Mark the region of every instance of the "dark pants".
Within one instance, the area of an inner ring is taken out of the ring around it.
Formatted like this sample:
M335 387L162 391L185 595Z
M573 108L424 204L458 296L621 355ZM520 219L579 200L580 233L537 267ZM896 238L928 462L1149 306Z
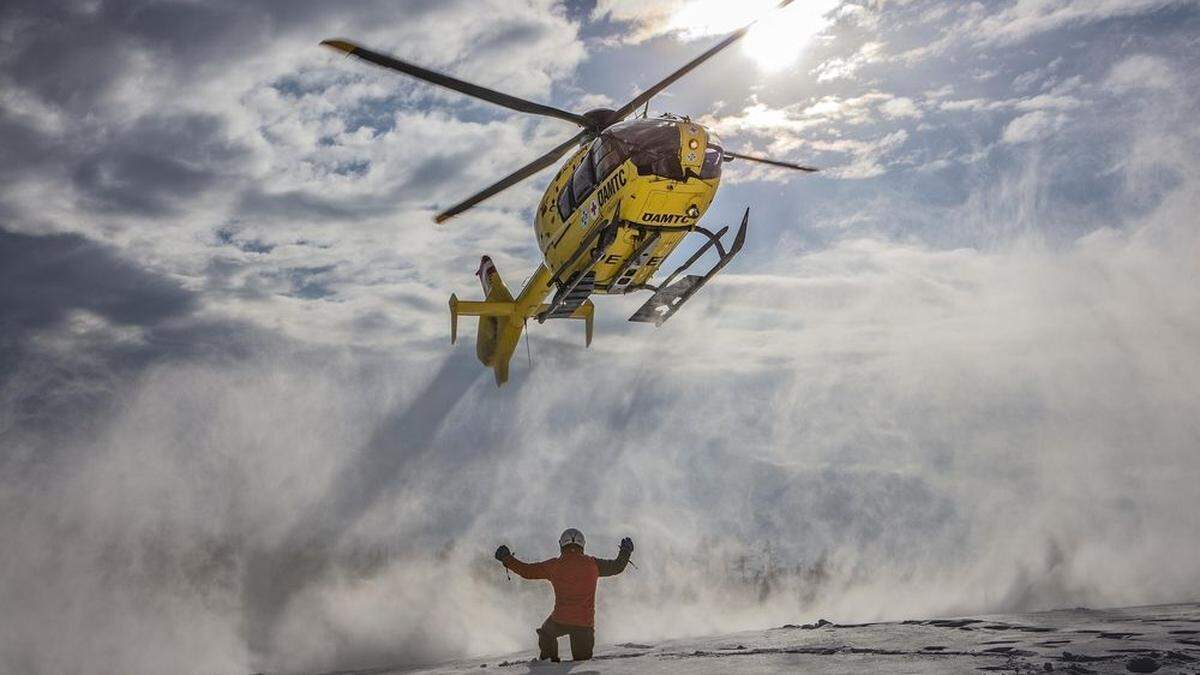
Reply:
M558 662L558 638L564 635L569 636L573 661L589 660L592 656L594 645L594 629L590 627L579 627L560 624L548 618L542 626L536 630L539 637L540 659L550 659Z

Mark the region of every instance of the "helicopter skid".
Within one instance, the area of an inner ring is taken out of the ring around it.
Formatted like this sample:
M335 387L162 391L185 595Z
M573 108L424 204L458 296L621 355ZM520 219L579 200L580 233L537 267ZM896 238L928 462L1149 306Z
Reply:
M696 227L695 231L707 237L708 241L658 286L646 284L641 287L655 291L653 296L628 319L632 322L654 323L656 327L660 326L673 316L685 303L734 258L743 246L748 226L749 209L747 208L730 249L726 250L719 239L730 229L723 228L715 234L701 227ZM675 278L685 271L710 249L715 247L718 257L717 263L704 275L689 274L675 282Z

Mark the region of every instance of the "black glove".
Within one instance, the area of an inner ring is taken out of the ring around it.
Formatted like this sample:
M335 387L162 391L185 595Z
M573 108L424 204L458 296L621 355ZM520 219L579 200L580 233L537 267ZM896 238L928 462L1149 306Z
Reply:
M510 549L506 545L502 545L495 551L495 557L497 560L502 562L508 558L512 556Z
M632 539L628 537L626 537L621 540L620 545L620 552L624 554L630 554L634 549L634 545Z

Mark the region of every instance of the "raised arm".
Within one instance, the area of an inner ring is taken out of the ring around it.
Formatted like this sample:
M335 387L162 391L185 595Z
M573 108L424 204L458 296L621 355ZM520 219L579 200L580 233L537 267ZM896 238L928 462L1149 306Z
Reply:
M597 558L595 559L600 577L613 576L623 572L628 562L633 549L633 544L631 539L627 537L621 541L619 554L616 559L609 560Z
M554 560L549 560L536 563L526 563L519 560L511 553L507 546L501 546L496 552L495 556L503 565L523 578L532 580L545 579L549 578L551 564Z

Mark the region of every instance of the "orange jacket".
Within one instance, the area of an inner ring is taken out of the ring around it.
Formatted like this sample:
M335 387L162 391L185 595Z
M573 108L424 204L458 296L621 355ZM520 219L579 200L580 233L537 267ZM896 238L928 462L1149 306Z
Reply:
M567 547L558 558L535 563L525 563L510 555L503 563L506 567L525 579L545 579L551 581L555 594L555 606L550 618L557 623L575 627L592 627L594 623L595 594L598 577L616 575L623 571L630 556L623 552L614 560L605 560L592 557L573 547Z

